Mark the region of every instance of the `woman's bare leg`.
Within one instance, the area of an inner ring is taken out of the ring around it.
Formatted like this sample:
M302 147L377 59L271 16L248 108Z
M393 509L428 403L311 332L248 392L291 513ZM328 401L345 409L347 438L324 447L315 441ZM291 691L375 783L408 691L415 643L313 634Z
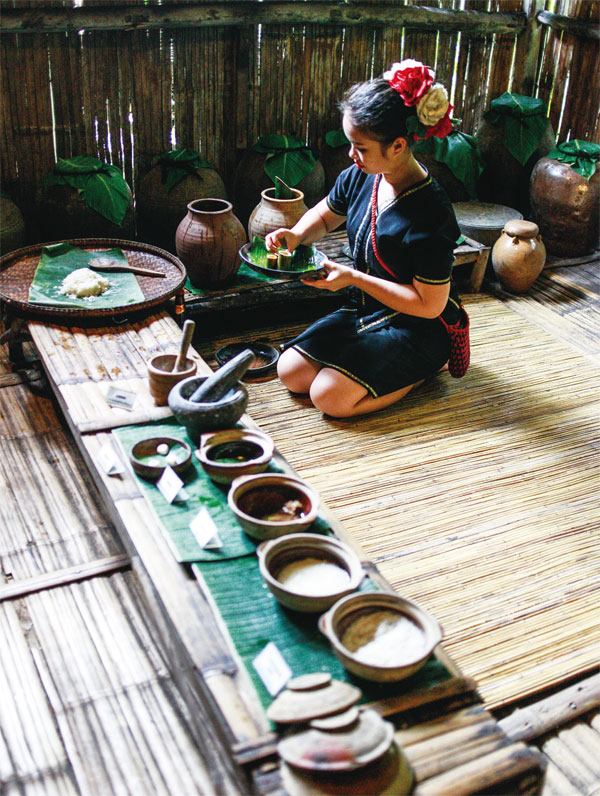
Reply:
M314 405L324 413L333 417L349 417L357 415L371 413L387 407L404 397L411 389L423 383L423 380L388 394L374 398L358 383L341 373L333 369L324 367L314 377L310 387L310 397Z
M280 355L277 365L278 375L283 384L292 392L305 394L309 392L312 383L319 372L322 368L321 364L312 361L291 347Z

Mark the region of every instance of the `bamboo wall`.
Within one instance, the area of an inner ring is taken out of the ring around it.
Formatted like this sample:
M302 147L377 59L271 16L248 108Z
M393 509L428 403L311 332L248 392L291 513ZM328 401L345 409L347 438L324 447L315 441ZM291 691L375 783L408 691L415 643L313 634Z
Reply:
M0 0L4 32L1 39L2 105L1 118L2 186L28 216L39 181L59 157L88 154L119 165L133 190L161 153L176 146L196 149L218 169L230 189L239 153L263 134L275 132L297 135L318 151L326 131L341 127L336 101L350 84L381 73L392 62L410 56L436 67L437 79L452 87L452 98L464 131L474 133L490 100L507 90L541 97L548 102L550 119L558 137L600 141L598 114L600 75L597 64L597 39L525 22L542 9L592 24L598 19L600 0L416 0L405 3L438 9L493 12L497 15L516 14L518 33L482 34L476 29L416 29L371 21L363 24L325 24L309 20L322 19L325 0L295 3L306 10L305 24L206 24L206 3L187 0ZM37 21L43 24L44 16L73 8L122 15L122 29L51 32L6 32L11 13L34 8ZM135 25L135 11L194 12L200 4L204 22L181 27L167 22L162 29ZM219 11L245 5L231 0L208 4ZM363 0L353 4L365 8L385 5L374 0ZM268 19L269 1L259 5Z

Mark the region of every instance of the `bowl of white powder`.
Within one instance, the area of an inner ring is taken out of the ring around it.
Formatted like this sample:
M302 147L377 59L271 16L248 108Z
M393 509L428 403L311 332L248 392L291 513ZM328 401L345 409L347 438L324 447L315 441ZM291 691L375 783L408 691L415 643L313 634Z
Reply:
M294 533L264 542L257 549L260 572L266 585L280 603L294 610L312 613L325 611L341 598L357 589L365 574L358 556L350 547L334 538L310 533Z
M334 652L347 670L367 680L383 682L392 682L402 680L416 672L425 664L435 648L442 641L442 630L436 619L416 603L389 592L365 592L344 597L334 604L329 611L319 618L319 629L328 638Z

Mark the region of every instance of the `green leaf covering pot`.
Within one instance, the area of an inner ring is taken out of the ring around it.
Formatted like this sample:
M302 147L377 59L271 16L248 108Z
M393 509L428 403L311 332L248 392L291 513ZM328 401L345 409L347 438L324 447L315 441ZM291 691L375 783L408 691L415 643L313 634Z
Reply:
M130 238L134 236L135 230L132 193L119 168L90 156L77 156L69 159L59 159L50 173L42 179L37 193L38 229L38 239L58 240L65 238L90 237L113 237Z
M485 113L475 137L484 165L484 169L477 188L478 198L483 201L500 204L517 209L527 217L529 213L529 179L536 162L555 147L554 133L546 114L546 107L541 99L506 92L490 103L490 109Z
M260 137L255 145L243 152L236 169L233 192L233 204L237 216L246 226L253 209L259 201L263 191L270 188L275 190L277 176L291 188L302 191L307 207L312 207L325 196L325 172L321 162L304 143L292 136L282 135L268 135Z
M413 147L413 151L417 159L426 166L432 175L444 188L453 202L463 201L467 199L475 199L477 195L477 184L483 170L483 163L474 137L462 132L455 131L449 134L446 138L442 139L432 136L425 140L418 141Z

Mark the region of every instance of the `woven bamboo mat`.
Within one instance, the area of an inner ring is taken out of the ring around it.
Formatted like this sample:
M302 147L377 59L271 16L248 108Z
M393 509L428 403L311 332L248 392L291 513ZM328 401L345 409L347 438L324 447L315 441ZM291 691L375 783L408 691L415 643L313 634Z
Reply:
M587 358L490 296L471 296L467 302L472 322L472 365L463 381L441 373L396 406L376 415L350 420L326 419L303 398L293 397L274 379L252 384L248 411L300 474L316 487L327 504L399 593L423 603L441 622L445 631L444 647L467 675L475 677L488 705L495 706L520 698L596 665L600 655L600 558L599 513L600 459L598 455L600 370ZM250 337L279 342L292 334L267 329ZM226 340L211 341L213 350Z

